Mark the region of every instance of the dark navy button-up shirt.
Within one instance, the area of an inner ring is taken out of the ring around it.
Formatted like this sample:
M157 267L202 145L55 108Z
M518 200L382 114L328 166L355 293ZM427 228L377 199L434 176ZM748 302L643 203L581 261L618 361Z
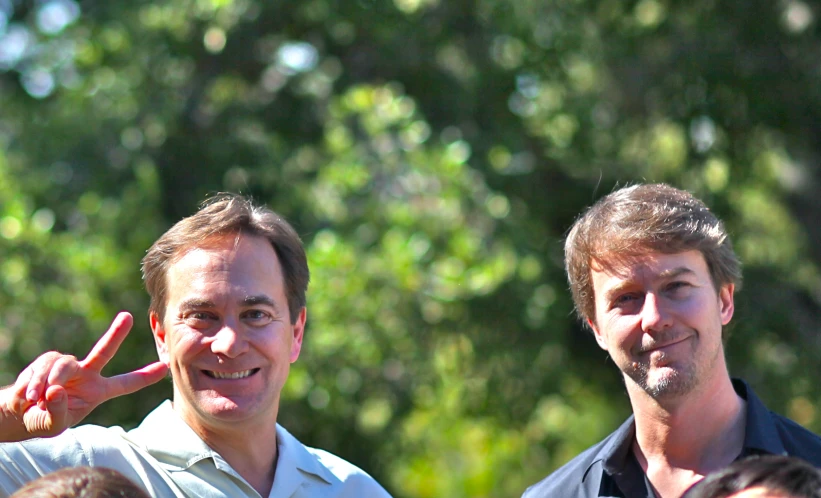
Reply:
M655 498L652 488L631 449L635 434L635 423L632 415L625 423L605 439L581 454L543 480L527 489L522 498L588 498L599 497L622 498ZM733 386L738 395L746 400L746 421L744 445L739 458L757 454L774 454L791 455L804 459L821 468L821 438L792 421L768 410L747 384L743 380L733 379Z

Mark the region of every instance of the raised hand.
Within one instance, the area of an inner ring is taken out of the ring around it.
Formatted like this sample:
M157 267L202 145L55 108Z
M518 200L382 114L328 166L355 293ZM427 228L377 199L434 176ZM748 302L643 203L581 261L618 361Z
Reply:
M135 371L106 378L101 375L101 370L113 357L132 327L133 319L128 312L120 312L106 333L97 342L85 359L79 360L74 356L51 352L44 353L22 371L14 384L0 392L0 441L17 441L37 437L53 436L78 423L101 403L118 396L132 393L161 380L167 372L167 366L160 362L155 362Z

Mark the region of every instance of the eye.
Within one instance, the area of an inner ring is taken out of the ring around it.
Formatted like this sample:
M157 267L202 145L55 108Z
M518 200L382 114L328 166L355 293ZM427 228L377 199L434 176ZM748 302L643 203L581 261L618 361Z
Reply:
M632 309L637 307L642 297L640 293L629 292L615 296L610 303L610 309L618 309L624 312L628 312Z
M205 311L190 311L183 316L184 323L193 328L205 328L211 325L217 318L215 314Z
M676 295L682 294L691 287L690 283L685 281L673 281L665 286L665 291L671 294Z
M261 326L266 325L274 320L272 316L268 311L257 309L251 309L243 312L241 316L242 320L249 324L253 326Z
M613 304L616 305L627 303L633 301L637 299L637 295L630 293L626 293L628 294L623 294L618 296L613 300Z

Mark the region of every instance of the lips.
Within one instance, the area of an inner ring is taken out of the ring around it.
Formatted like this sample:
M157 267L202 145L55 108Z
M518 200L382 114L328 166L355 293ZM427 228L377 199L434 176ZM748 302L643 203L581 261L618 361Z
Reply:
M656 342L651 345L647 347L642 347L639 352L641 354L646 354L661 350L680 343L690 338L692 336L686 335L674 339L661 342Z
M218 379L227 379L231 380L247 378L259 371L259 368L252 369L230 372L219 371L205 370L201 370L205 375L211 378Z

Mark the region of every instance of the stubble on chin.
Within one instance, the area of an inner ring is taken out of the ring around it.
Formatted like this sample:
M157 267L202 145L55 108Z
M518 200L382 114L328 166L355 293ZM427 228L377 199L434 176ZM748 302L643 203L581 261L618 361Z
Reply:
M652 344L646 344L634 354L637 359L626 365L622 370L623 374L634 382L636 386L652 398L658 400L674 398L691 393L697 386L699 379L699 371L696 358L697 354L696 347L698 343L697 339L692 339L689 343L693 349L687 353L688 359L681 358L677 361L673 358L669 358L666 352L659 351L655 348L659 344L669 344L677 341L680 336L673 329L662 333L657 333ZM681 352L676 355L681 357Z
M674 368L670 366L661 367L655 366L652 373L649 362L638 362L634 361L622 372L633 381L638 387L652 398L659 400L667 398L676 397L690 393L696 386L696 374L691 365L681 368Z

